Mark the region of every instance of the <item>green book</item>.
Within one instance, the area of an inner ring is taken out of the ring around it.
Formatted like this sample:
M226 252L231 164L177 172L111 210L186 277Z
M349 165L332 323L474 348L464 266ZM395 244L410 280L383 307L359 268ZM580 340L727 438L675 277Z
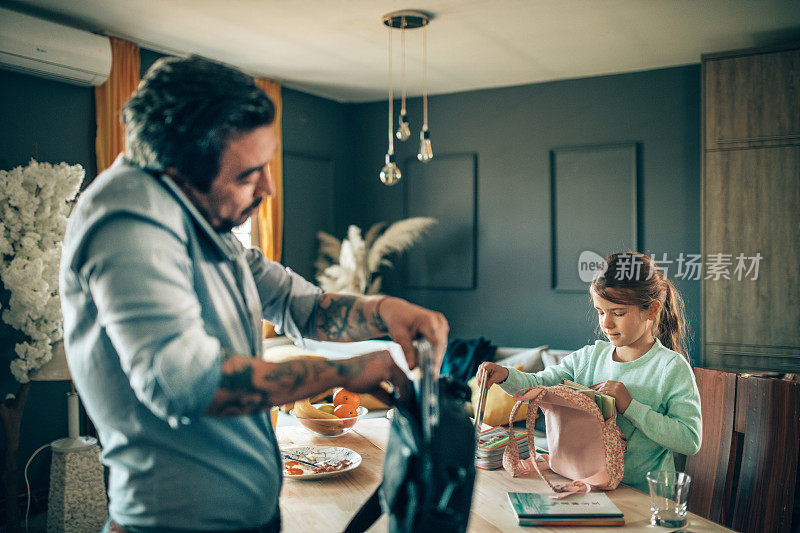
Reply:
M615 399L611 396L597 392L590 388L563 378L562 377L561 384L578 391L591 396L599 408L605 420L611 418L616 412Z
M570 524L579 525L624 525L624 515L605 493L594 492L575 494L563 499L554 499L551 494L508 492L508 499L520 525L566 525Z

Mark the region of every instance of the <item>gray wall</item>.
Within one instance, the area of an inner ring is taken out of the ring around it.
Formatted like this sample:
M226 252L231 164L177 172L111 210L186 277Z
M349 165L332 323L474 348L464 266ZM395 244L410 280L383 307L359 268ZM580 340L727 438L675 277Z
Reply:
M339 220L348 221L348 210L340 207L348 205L351 164L354 152L352 140L348 133L347 106L328 100L289 89L282 89L283 107L282 132L284 159L284 222L282 262L310 280L315 280L313 264L317 253L316 231L322 231L338 234Z
M596 339L594 314L587 295L558 293L551 289L550 150L566 146L635 142L639 152L639 240L641 251L666 252L671 260L681 253L700 253L700 68L694 66L431 97L429 104L431 136L435 154L475 152L478 160L477 227L478 255L477 284L476 290L405 290L401 271L388 274L385 289L443 312L450 320L452 337L486 336L498 345L533 346L546 343L559 348L576 348ZM386 149L386 102L351 106L347 116L359 145L348 185L354 192L340 210L362 227L379 220L393 220L403 217L405 197L403 182L392 188L384 187L377 178ZM699 361L700 281L678 281L677 286L684 296L694 338L692 354ZM414 135L407 143L395 143L398 164L405 170L403 162L416 153L422 108L418 98L408 104ZM604 220L573 212L588 227L602 225Z

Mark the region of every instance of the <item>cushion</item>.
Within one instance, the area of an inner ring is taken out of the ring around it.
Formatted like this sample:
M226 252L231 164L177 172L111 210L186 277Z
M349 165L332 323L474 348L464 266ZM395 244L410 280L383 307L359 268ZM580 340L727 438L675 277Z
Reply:
M573 350L554 350L547 348L542 354L542 360L544 367L560 364L563 359L569 354L573 353Z
M540 371L544 369L545 365L543 361L544 354L548 351L548 345L543 345L535 348L525 349L507 349L499 348L494 362L503 366L518 368L524 372L528 373Z
M489 388L486 399L486 405L484 413L483 423L492 426L508 425L511 411L516 402L513 397L509 395L498 385L494 384ZM473 408L477 408L480 391L479 390L479 384L475 376L467 382L472 392L471 400ZM521 405L514 420L515 421L525 420L527 415L528 403Z

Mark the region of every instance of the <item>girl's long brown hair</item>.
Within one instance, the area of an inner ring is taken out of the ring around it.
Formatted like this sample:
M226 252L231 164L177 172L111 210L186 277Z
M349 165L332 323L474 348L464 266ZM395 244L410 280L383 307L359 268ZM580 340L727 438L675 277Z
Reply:
M683 300L675 287L664 275L662 271L649 256L638 252L629 251L615 253L606 258L607 268L596 275L591 285L591 290L606 300L623 305L635 305L646 311L654 301L660 301L662 308L655 320L653 335L666 347L682 355L689 361L686 336L687 330Z

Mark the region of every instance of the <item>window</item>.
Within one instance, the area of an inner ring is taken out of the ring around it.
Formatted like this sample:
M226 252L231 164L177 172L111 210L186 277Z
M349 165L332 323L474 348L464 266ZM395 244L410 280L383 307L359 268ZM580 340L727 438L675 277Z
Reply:
M252 216L246 220L245 223L233 229L234 234L246 248L250 248L253 246L252 237L253 239L252 230Z

